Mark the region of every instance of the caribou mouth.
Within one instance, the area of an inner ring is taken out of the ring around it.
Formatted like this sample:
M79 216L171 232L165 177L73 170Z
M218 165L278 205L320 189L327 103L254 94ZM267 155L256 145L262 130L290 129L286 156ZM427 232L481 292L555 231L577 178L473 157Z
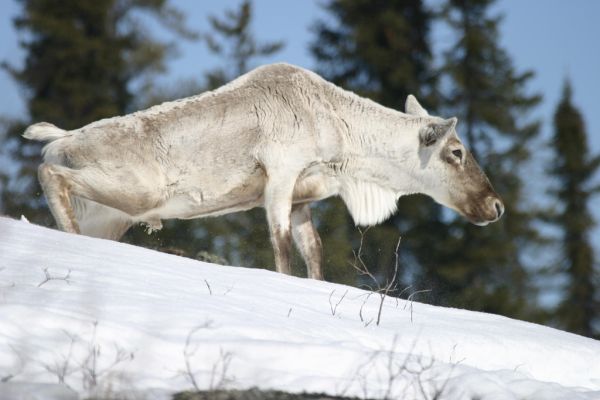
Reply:
M466 213L461 213L469 222L475 225L480 226L486 226L499 220L503 213L503 207L502 210L495 209L495 214L493 217L485 213L481 213L477 215L473 215L473 213L468 214Z
M459 213L471 223L477 226L486 226L497 221L502 217L504 210L503 206L499 205L500 206L494 208L495 214L494 216L488 215L488 213L481 212L476 214L471 212L469 213L463 211L457 210Z
M481 203L477 206L467 205L463 207L460 207L454 204L442 203L455 211L471 223L477 226L486 226L499 220L504 213L504 206L502 202L498 197L492 196L488 196L486 200Z
M462 215L471 223L478 226L485 226L491 223L498 221L504 213L504 206L501 200L495 196L488 196L479 206L472 208L467 205L467 210L458 210L461 215Z
M477 226L483 227L488 225L492 222L495 222L495 220L493 221L476 221L470 220L471 223Z

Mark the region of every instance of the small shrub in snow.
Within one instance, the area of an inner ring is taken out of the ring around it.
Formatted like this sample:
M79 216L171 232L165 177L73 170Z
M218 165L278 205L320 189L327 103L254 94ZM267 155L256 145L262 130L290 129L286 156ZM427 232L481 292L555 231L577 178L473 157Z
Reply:
M196 358L198 350L198 346L193 344L193 336L201 330L212 328L212 323L209 321L193 329L189 332L185 343L183 352L185 365L185 370L181 372L193 387L195 391L199 391L206 386L209 391L220 390L226 388L234 379L229 376L229 368L234 354L227 351L219 350L219 357L212 365L209 371L205 371L203 375L208 375L208 380L205 386L201 383L199 377L202 371L195 369L193 363Z
M360 276L367 277L372 281L372 285L366 284L364 285L370 290L380 296L380 301L376 321L376 325L380 324L382 315L383 305L387 296L393 295L398 289L398 280L397 282L399 265L399 248L401 241L401 237L399 237L397 243L395 251L395 262L393 275L391 279L386 279L385 283L382 283L370 270L362 258L362 252L365 233L368 231L368 227L365 231L359 229L360 235L360 242L358 250L354 254L354 262L350 265L357 271ZM362 310L364 305L370 296L367 296L359 312L360 319L366 326L370 324L372 320L365 322L362 313Z

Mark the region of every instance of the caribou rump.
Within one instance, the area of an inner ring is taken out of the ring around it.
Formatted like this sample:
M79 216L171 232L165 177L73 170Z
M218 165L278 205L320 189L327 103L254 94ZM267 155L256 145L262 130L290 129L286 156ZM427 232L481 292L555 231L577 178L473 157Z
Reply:
M152 230L161 228L161 220L172 218L187 219L218 215L260 207L265 207L277 271L289 274L292 238L305 261L309 277L322 280L321 241L311 219L310 203L336 195L342 198L357 225L379 224L395 212L397 199L405 194L422 193L457 211L475 224L482 225L498 220L503 212L503 204L472 156L463 146L456 133L457 118L445 119L429 115L413 96L407 96L405 113L390 109L338 87L310 71L287 64L274 64L257 68L217 90L156 106L128 115L100 120L75 130L66 131L44 122L32 125L24 133L25 138L49 142L43 149L44 162L39 167L38 176L49 206L59 228L64 231L117 240L135 223L144 223Z

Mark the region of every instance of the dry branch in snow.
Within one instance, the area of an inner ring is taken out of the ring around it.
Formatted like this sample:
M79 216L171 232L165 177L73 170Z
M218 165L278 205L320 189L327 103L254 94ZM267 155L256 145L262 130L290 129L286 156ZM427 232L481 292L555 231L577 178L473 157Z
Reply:
M69 347L66 354L61 355L60 359L56 358L51 364L42 362L42 366L49 372L55 375L58 379L58 384L66 384L65 379L75 371L75 366L72 362L73 350L75 345L78 340L77 336L72 334L66 331L63 331L65 335L69 338Z
M97 343L96 334L97 336L97 320L93 326L92 338L90 340L87 344L87 354L83 361L79 363L83 376L84 387L88 389L93 389L97 387L100 379L108 374L118 365L126 361L133 360L134 354L115 344L114 345L114 355L113 359L109 364L102 367L100 365L100 359L102 355L102 350L101 345Z
M69 340L69 347L66 354L62 354L60 359L56 358L53 364L41 363L46 370L55 374L58 379L58 383L63 384L70 387L66 381L68 377L76 373L81 373L82 387L90 393L97 393L105 389L110 387L109 376L115 373L115 368L120 364L134 359L134 353L127 351L114 342L113 346L112 359L110 356L111 352L106 352L98 341L97 336L98 321L94 321L91 336L88 340L66 331L63 331ZM79 358L74 355L79 353Z
M398 276L399 262L399 248L401 241L401 237L398 238L395 250L395 262L393 275L390 280L386 278L385 284L382 284L378 278L372 273L362 258L363 245L364 241L364 236L369 228L365 229L364 231L359 228L358 230L360 234L360 242L358 250L354 254L354 260L351 265L357 271L359 275L369 277L374 286L364 285L371 291L379 295L380 299L376 321L376 325L380 325L383 307L386 297L397 291L398 284L397 280ZM362 322L364 322L362 311L364 304L368 301L368 297L367 297L360 309L359 314ZM366 325L370 324L370 320Z
M359 385L364 398L376 398L385 400L417 398L425 400L441 400L453 370L461 362L454 362L450 359L451 369L441 378L435 369L437 362L436 358L417 355L416 348L416 338L409 347L400 353L397 348L404 348L398 342L397 334L393 339L389 349L374 351L355 371L349 380L350 384L341 392L342 397L354 385ZM375 393L372 383L376 381L385 383Z
M335 316L337 311L337 309L340 304L348 293L348 291L347 289L336 304L333 304L332 300L332 296L333 296L335 292L335 288L330 294L329 296L329 300L330 310L333 316Z
M212 289L209 283L205 278L204 281L208 289L210 295L212 295Z
M43 273L44 271L45 279L36 286L40 287L46 283L52 280L60 280L64 281L68 284L69 284L71 283L70 279L71 269L69 269L66 275L62 276L54 276L50 274L49 269L47 266L46 268L42 268Z
M199 331L205 329L209 329L213 326L211 321L208 321L192 329L188 334L185 343L183 353L184 357L185 369L182 373L192 386L195 391L200 391L203 389L197 378L199 371L194 369L192 362L198 350L198 346L194 346L192 342L194 335ZM203 388L211 391L223 389L234 380L228 376L229 369L233 356L233 353L219 349L219 358L214 362L209 371L209 377L208 388Z

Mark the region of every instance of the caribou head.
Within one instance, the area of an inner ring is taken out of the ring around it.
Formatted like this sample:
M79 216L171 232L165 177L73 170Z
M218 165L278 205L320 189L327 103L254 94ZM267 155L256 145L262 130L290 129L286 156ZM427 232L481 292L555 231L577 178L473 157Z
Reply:
M406 113L423 119L418 132L420 165L418 169L425 184L425 193L439 203L455 210L468 219L471 223L482 226L498 220L504 212L503 202L472 155L464 146L457 135L456 126L458 121L455 117L447 119L431 116L427 112L418 102L414 96L409 95L406 102Z

